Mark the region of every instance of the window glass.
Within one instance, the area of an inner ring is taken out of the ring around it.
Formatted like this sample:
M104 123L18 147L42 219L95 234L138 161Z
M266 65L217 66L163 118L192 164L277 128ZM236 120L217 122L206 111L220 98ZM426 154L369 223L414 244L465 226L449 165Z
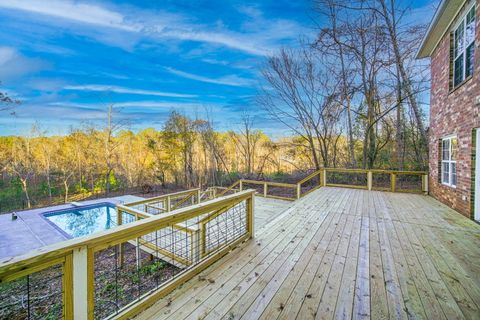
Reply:
M442 150L441 173L441 179L442 183L451 186L455 187L457 182L457 177L456 162L458 146L458 139L455 137L449 137L442 140Z
M464 25L462 22L459 27L456 29L455 34L455 58L457 58L462 52L463 54L464 47L463 49L464 41Z
M442 164L442 182L448 184L449 184L449 163L447 162L443 163Z
M454 162L452 163L451 164L451 180L450 184L454 186L456 186L457 182L456 167L456 163Z
M465 40L467 46L472 43L475 39L475 7L474 5L467 15L466 19L466 23Z
M442 154L442 160L449 160L450 154L449 156L450 144L450 140L448 139L444 139L442 143L443 147Z
M454 81L455 86L459 84L463 81L463 54L455 60L455 64Z
M473 74L474 58L474 48L475 44L473 43L467 48L466 52L465 71L465 76L468 77L472 75Z
M451 160L456 160L457 154L457 138L453 137L455 138L451 138Z
M453 86L455 87L459 85L468 77L472 75L474 70L475 32L475 20L476 18L475 7L474 3L466 13L459 17L460 18L456 24L456 28L453 33L453 53L454 51L452 64L454 69L453 72Z

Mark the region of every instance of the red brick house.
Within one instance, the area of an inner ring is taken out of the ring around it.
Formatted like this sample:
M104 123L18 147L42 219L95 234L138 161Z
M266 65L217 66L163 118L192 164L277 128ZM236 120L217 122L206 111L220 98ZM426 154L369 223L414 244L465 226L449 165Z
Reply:
M479 8L480 0L452 0L448 1L442 0L429 27L416 58L431 57L431 90L429 144L429 175L430 195L470 218L480 221L480 47L480 23Z

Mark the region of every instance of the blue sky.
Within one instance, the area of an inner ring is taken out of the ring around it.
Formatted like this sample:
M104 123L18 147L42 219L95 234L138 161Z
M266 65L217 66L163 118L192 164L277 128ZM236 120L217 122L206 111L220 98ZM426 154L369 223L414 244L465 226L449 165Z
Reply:
M314 18L311 1L272 0L258 1L206 1L202 0L182 1L144 1L0 0L0 79L3 90L22 101L14 117L0 114L0 134L26 134L35 122L50 134L63 134L68 132L70 126L78 126L83 121L97 123L105 118L105 108L112 103L119 112L118 117L129 119L133 130L149 127L160 128L171 110L175 109L192 116L210 117L218 130L235 129L238 125L238 117L245 109L257 116L256 125L273 134L282 132L281 128L267 119L255 104L255 96L261 81L260 69L266 57L283 46L294 46L300 37L314 36ZM415 14L423 18L432 14L430 0L413 3L418 9Z

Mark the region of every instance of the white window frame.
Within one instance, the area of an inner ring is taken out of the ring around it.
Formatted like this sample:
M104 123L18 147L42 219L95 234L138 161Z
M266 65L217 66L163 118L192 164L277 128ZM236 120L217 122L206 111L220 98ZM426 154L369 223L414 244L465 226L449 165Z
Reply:
M475 55L475 51L476 15L476 0L475 0L462 12L461 17L455 24L453 30L453 59L452 63L453 71L453 88L456 88L462 84L467 78L466 71L467 73L467 49L473 42L473 55ZM474 26L474 35L473 40L466 44L466 32L467 26L466 22L467 20L467 16L473 8L475 8L474 20L473 24ZM456 64L455 62L462 53L463 55L462 64L463 70L462 79L457 83L455 83L456 68ZM456 35L456 31L463 25L463 37L462 35L463 50L458 52L456 55L455 52L457 42Z
M457 165L457 161L456 159L452 159L452 141L454 138L457 142L457 148L456 153L458 156L458 140L457 136L449 136L441 139L441 146L442 144L441 153L441 166L440 170L441 182L445 185L454 188L456 188L456 184L453 184L452 182L453 173L452 175L453 170L452 169L454 163L455 165L455 173L457 182L458 182ZM444 150L443 146L445 140L449 142L448 154L449 152L448 159L444 159ZM448 176L448 181L444 179L444 168L444 164L447 164L449 169Z

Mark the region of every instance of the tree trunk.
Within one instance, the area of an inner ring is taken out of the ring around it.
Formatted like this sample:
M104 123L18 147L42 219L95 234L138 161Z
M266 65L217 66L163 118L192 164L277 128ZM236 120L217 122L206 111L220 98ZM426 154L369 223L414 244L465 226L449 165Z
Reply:
M66 180L63 181L64 187L64 202L66 203L68 202L69 190L68 181Z
M351 103L349 95L348 94L346 98L347 100L347 113L348 133L348 137L349 151L351 166L356 169L357 165L355 157L355 142L353 136L353 132L351 114Z
M27 204L27 208L31 208L31 202L28 190L27 179L23 178L21 178L22 189L25 195L25 197Z
M414 114L420 134L421 141L424 148L428 151L428 139L426 131L423 122L420 110L416 100L416 96L413 92L411 82L407 74L400 51L396 31L396 25L395 16L393 16L393 22L390 18L386 5L385 0L379 0L382 7L384 19L388 29L392 44L393 51L395 56L395 61L402 80L402 85ZM392 15L395 12L392 4Z

